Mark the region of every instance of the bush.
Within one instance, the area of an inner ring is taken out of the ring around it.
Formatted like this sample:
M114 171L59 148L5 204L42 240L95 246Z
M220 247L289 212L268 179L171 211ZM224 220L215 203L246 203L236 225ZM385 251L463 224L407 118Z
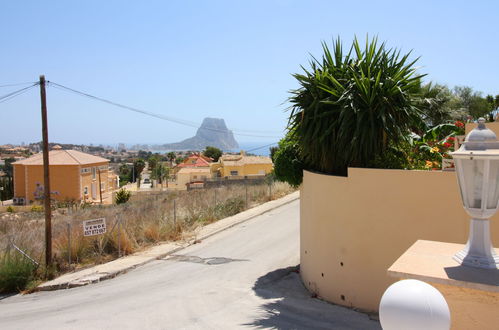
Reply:
M220 218L231 216L236 214L244 210L245 208L245 202L244 200L240 198L234 197L235 198L230 198L228 199L224 202L215 206L215 211Z
M296 188L302 183L303 177L303 163L300 156L298 143L291 138L289 134L279 142L279 146L273 156L275 178L280 181L285 182Z
M131 196L131 192L126 190L125 188L121 188L116 194L115 200L116 204L123 204L127 202L130 198Z
M300 85L299 89L294 90L289 100L291 104L291 111L288 128L300 148L300 154L306 168L336 175L347 175L347 167L367 167L372 160L382 155L391 144L396 147L407 139L408 132L415 127L420 128L425 126L418 107L417 96L420 90L422 76L416 74L415 61L409 61L409 54L402 55L395 49L387 49L384 43L379 45L376 38L366 42L365 48L361 48L359 42L355 38L348 53L344 54L341 40L336 40L332 53L324 43L322 60L313 59L310 64L311 68L303 73L294 75Z
M34 277L36 266L28 259L14 251L5 253L0 259L0 292L5 292L3 293L20 291L24 290L28 284Z
M14 213L15 211L14 207L10 206L9 205L6 209L7 212Z

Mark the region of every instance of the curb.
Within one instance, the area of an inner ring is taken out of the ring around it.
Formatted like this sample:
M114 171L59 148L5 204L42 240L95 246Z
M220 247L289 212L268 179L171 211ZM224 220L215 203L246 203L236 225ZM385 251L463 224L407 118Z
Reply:
M33 291L52 291L79 287L99 282L110 279L153 261L161 259L197 243L198 241L206 239L219 233L280 207L288 204L299 199L299 192L294 192L279 199L261 204L228 218L221 219L212 224L216 224L221 221L229 219L233 217L242 217L242 219L237 219L220 228L206 234L202 234L194 240L190 241L171 249L166 252L150 257L128 266L125 266L115 271L107 272L92 271L92 269L105 265L118 260L123 260L122 258L116 259L105 264L97 265L87 269L81 270L80 272L89 274L84 274L79 278L73 279L66 282L50 284L50 282L57 281L57 278L39 286ZM244 212L255 211L256 208L263 208L255 213L244 217ZM153 249L153 246L147 250L141 252L144 253ZM265 208L270 203L276 204ZM202 229L206 229L209 225L202 227ZM77 273L69 273L61 276ZM156 247L161 246L162 244L154 246ZM164 245L173 243L164 243Z

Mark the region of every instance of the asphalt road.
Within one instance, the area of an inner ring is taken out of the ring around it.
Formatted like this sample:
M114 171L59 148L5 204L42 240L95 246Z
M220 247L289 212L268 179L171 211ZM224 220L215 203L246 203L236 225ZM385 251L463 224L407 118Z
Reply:
M370 320L367 315L327 303L311 297L300 282L297 266L299 262L299 202L295 201L209 238L202 242L182 250L174 256L148 264L111 280L83 287L58 291L37 293L23 296L17 295L0 300L0 329L219 329L258 328L291 329L380 329L379 322Z

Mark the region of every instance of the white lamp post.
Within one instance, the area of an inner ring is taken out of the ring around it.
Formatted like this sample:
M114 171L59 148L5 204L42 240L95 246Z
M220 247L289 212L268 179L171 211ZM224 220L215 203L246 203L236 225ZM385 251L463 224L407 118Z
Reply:
M466 247L455 255L454 259L463 265L474 267L492 269L499 268L499 256L495 253L491 243L489 224L489 218L498 210L499 194L499 145L495 133L485 127L485 119L481 118L478 121L478 127L474 129L467 135L464 143L459 149L451 154L454 159L461 195L465 209L471 218L469 238Z

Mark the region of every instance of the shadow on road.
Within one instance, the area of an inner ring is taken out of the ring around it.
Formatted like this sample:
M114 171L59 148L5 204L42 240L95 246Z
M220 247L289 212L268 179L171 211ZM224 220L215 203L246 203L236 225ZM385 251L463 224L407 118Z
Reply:
M3 293L1 294L0 295L0 300L2 300L8 298L17 294L18 293Z
M318 299L310 297L311 295L302 283L299 274L299 266L295 266L272 271L261 277L255 282L253 289L257 296L270 301L261 306L261 317L246 325L253 326L259 328L291 329L381 329L379 322L371 320L367 315L339 306L327 303Z

